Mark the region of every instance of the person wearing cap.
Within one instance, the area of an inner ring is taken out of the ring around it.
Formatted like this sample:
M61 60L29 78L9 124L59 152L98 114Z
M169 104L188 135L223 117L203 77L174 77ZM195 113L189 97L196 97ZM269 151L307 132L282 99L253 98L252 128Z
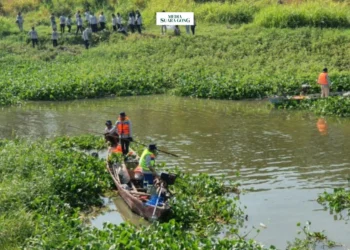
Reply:
M158 176L158 175L155 170L155 160L157 153L157 149L156 144L149 144L148 146L143 152L140 158L138 167L136 168L134 172L146 171L150 171L152 172L154 176Z
M122 149L124 155L127 155L129 151L129 145L132 140L133 142L132 135L132 125L130 119L126 116L125 112L121 112L119 116L115 126L117 130L117 132L120 138L120 142Z
M329 92L331 83L328 74L328 69L326 68L324 68L322 73L320 73L317 83L320 85L321 89L321 98L324 98L329 96Z

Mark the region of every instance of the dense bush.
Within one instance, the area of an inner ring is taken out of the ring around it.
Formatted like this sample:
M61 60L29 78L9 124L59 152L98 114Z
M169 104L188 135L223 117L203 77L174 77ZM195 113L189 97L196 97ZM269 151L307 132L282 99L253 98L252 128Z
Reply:
M279 108L287 109L306 110L311 111L319 115L333 115L341 117L350 117L350 98L344 97L327 97L329 98L304 100L299 101L293 100L287 100L275 105Z
M259 12L256 16L255 20L256 24L261 26L271 28L271 27L282 28L296 28L306 26L312 27L329 28L343 28L350 27L350 21L348 17L349 13L348 7L341 8L341 6L337 5L324 4L318 2L314 3L309 3L296 6L292 5L284 6L286 5L280 5L268 7Z
M254 14L258 11L257 7L248 3L241 3L233 5L229 4L211 3L210 4L206 4L198 6L195 10L195 17L203 21L210 23L222 23L239 24L252 22L254 18Z

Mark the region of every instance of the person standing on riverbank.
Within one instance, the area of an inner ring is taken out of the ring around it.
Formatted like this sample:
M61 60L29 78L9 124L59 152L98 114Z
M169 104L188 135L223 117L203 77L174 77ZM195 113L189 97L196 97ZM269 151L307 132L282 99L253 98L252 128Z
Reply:
M23 30L23 24L24 20L22 14L21 16L21 12L19 12L16 18L16 23L18 26L20 31L22 32Z
M161 25L161 34L164 35L166 34L167 30L167 26L165 25ZM165 10L161 11L164 12L165 12Z
M99 17L100 29L100 30L104 30L106 26L106 17L105 17L103 12L101 12Z
M58 41L59 35L56 29L54 29L52 33L52 37L53 47L57 47L58 45Z
M117 13L117 18L116 16L117 22L117 27L119 30L122 26L122 18L120 14L121 13Z
M117 19L115 15L116 14L112 14L112 27L114 32L118 31L117 30Z
M83 33L83 26L82 28L83 22L81 16L82 15L78 15L76 22L77 26L76 35L77 35L80 29L81 33Z
M60 23L60 31L62 35L65 31L66 19L66 17L62 15L59 17Z
M130 12L129 15L128 26L129 24L129 30L132 32L130 33L134 33L135 22L135 18L132 12Z
M72 22L70 14L66 20L66 24L68 29L68 33L72 32L71 31L71 28Z
M120 142L122 149L123 154L126 155L128 154L129 150L129 143L133 141L132 136L132 125L130 119L126 116L125 112L121 112L116 123L116 126L117 132L120 138Z
M28 34L30 37L32 41L32 45L34 49L36 44L37 46L38 44L38 36L37 32L33 26L32 29Z
M322 73L320 73L317 83L320 85L321 89L321 98L325 98L329 96L330 87L331 83L328 74L328 69L326 68L324 68Z
M136 16L135 23L138 33L141 34L142 21L142 17L139 11L136 11Z
M91 13L90 18L90 23L92 31L92 32L96 33L94 32L98 32L98 29L97 22L98 24L96 16L95 17L94 13Z
M87 23L88 25L90 22L90 11L87 9L84 14L85 16L85 20Z
M84 42L85 48L88 49L89 47L89 35L91 31L90 32L90 28L87 27L82 33L82 37Z
M52 29L56 29L57 28L56 23L56 21L54 13L52 13L50 17L50 21Z
M195 17L192 18L194 18L193 21L193 25L191 25L191 30L193 35L195 35L196 21Z

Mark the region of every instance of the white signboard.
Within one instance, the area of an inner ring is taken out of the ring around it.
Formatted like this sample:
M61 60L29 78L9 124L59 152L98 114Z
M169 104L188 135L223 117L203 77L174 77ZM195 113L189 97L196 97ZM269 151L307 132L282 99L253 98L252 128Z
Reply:
M194 23L194 16L193 12L157 12L156 20L156 24L159 25L193 25Z

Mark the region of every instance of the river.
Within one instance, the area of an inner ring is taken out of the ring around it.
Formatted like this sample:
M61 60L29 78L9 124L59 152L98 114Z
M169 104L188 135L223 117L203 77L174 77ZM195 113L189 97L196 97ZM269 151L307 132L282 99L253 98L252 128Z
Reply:
M316 201L317 195L325 190L330 191L335 187L349 186L350 173L350 119L328 118L324 119L305 112L292 112L267 108L267 101L225 101L184 98L159 95L161 96L132 97L62 102L34 102L21 106L0 108L0 136L7 139L16 136L33 138L84 134L86 129L103 133L105 120L110 120L114 122L120 111L125 111L132 121L134 135L143 142L156 142L159 147L181 156L176 158L162 154L159 159L171 167L179 166L185 171L193 173L205 172L215 176L224 175L229 179L237 180L236 173L240 172L239 180L243 189L250 191L241 196L242 206L247 205L246 212L249 216L246 227L243 231L248 231L254 226L263 230L255 239L266 245L274 245L282 249L297 236L297 223L304 225L306 221L311 221L311 229L315 231L325 230L330 239L346 244L345 250L350 247L350 225L325 211ZM70 125L81 128L81 130L73 129ZM264 224L267 228L260 228L260 223Z

